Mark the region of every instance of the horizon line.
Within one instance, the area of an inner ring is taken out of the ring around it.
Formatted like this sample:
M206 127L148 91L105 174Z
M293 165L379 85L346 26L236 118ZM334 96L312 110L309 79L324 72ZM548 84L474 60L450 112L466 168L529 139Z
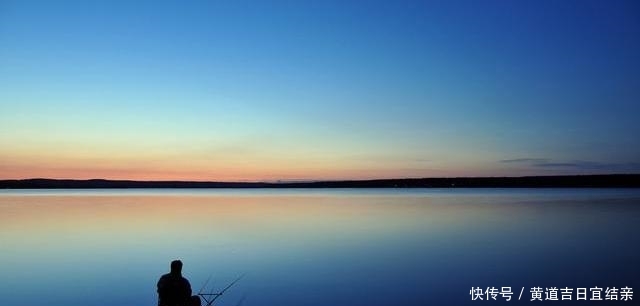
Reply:
M507 176L503 175L487 176L424 176L402 177L357 178L347 179L342 179L338 178L332 179L283 179L261 180L181 180L153 179L149 180L127 179L103 178L63 178L41 177L19 178L8 178L0 179L0 182L7 181L51 180L52 181L102 181L125 182L161 182L200 183L267 183L271 184L284 183L306 183L329 182L340 182L394 180L409 180L432 179L476 179L533 178L571 177L595 177L618 176L640 176L640 172L630 172L628 173L587 174L569 174L547 175L521 175Z
M623 173L621 174L596 174L564 175L503 177L433 177L411 178L388 178L353 180L329 180L319 181L315 180L299 181L182 181L152 181L97 179L60 179L40 178L18 179L0 179L0 189L109 189L122 188L395 188L437 188L460 187L484 187L488 188L511 187L533 188L542 187L640 187L640 173Z

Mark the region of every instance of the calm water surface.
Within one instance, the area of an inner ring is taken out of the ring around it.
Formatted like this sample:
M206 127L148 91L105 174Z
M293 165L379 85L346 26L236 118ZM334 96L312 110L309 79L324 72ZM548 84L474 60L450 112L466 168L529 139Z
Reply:
M640 189L445 189L255 190L82 190L0 191L0 305L156 305L155 285L159 276L167 271L171 259L180 258L185 264L183 272L197 292L211 275L210 285L219 289L243 273L244 278L220 299L218 305L456 305L505 304L499 302L471 301L470 287L511 286L519 293L521 287L526 287L521 304L530 304L530 287L633 287L637 292L639 280Z

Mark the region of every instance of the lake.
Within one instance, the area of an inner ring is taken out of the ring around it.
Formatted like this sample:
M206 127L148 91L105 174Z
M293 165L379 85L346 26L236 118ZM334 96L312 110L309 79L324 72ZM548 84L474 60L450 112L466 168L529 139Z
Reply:
M181 259L184 264L183 272L196 292L210 279L207 291L219 290L241 275L245 276L217 301L215 305L308 305L453 305L506 304L500 301L472 301L471 288L511 287L514 294L510 303L531 304L531 287L586 288L628 287L638 289L640 270L638 251L640 244L640 189L218 189L142 190L0 190L0 305L14 306L29 305L157 305L156 282L161 275L168 272L171 259ZM613 301L617 306L640 302L635 296L633 302ZM603 305L606 301L576 302ZM573 304L564 300L555 304Z

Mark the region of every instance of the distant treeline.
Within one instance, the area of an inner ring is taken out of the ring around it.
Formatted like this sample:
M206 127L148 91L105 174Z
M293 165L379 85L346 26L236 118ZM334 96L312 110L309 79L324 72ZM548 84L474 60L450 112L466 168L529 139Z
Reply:
M72 189L117 188L453 188L570 188L600 188L611 187L640 188L640 174L616 174L612 175L549 176L503 177L467 177L445 178L415 178L393 179L357 180L298 182L208 182L184 181L143 181L95 179L87 180L33 179L13 180L0 180L0 188L9 189Z

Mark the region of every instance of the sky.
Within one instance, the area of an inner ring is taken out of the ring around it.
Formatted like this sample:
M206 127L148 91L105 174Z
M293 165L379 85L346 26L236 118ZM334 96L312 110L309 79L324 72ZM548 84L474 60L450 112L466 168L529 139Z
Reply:
M0 1L0 179L34 178L263 181L424 177L556 175L569 174L640 173L640 2L636 1L154 1Z

